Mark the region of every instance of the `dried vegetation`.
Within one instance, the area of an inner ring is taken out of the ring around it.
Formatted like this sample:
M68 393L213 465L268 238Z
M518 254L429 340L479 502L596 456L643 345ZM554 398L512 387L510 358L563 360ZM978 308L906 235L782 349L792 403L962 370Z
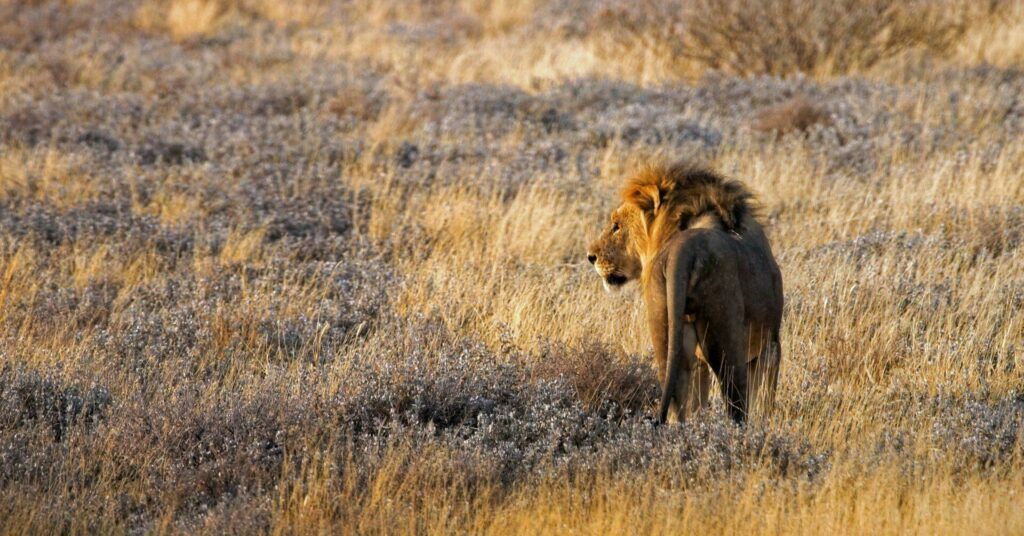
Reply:
M1024 73L1019 44L1024 15L1018 3L769 0L492 2L169 0L62 2L0 1L0 527L10 533L159 532L538 533L764 532L769 533L1011 533L1023 531L1024 307ZM685 426L655 429L648 418L656 392L640 300L633 292L607 297L582 256L629 168L657 155L703 159L759 191L786 283L785 357L776 416L741 429L727 422L719 405Z

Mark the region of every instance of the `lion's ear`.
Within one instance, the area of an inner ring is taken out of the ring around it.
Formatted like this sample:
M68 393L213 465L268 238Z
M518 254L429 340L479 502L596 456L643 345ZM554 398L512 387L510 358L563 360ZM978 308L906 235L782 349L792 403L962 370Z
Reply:
M636 206L646 213L653 213L658 209L661 203L661 192L656 184L630 184L623 192L623 198L628 202Z
M662 193L660 189L656 184L646 183L631 183L623 190L622 195L625 201L632 204L641 210L641 221L645 233L650 234L650 226L654 220L657 210L660 206L662 201Z

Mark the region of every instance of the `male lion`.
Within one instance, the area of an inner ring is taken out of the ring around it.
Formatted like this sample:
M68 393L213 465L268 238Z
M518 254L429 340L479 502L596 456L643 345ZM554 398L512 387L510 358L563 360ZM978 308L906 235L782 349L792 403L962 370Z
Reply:
M783 304L782 278L767 239L757 218L752 194L739 181L727 180L710 170L683 163L650 166L631 177L622 192L623 203L611 215L607 227L588 250L588 257L610 290L638 278L641 283L659 376L663 388L658 420L664 424L670 412L677 421L706 403L710 381L708 367L716 373L733 420L742 423L751 408L767 413L773 405L781 355L780 332Z

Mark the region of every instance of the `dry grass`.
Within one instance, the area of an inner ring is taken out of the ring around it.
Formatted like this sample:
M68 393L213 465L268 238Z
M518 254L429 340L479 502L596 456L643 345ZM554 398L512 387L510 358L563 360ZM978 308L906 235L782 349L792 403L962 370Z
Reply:
M887 59L917 48L943 54L959 40L969 22L967 4L954 1L936 2L902 2L891 0L848 0L836 2L816 3L799 0L759 0L755 2L702 0L692 4L683 39L683 51L708 67L742 75L761 74L784 75L797 72L814 73L848 73L869 68Z
M0 3L0 528L6 533L662 533L671 532L1004 534L1024 532L1019 500L1024 480L1024 166L1021 55L1013 43L1024 18L1018 4L846 2L852 13L879 13L886 31L869 32L856 16L828 26L834 7L768 0L742 11L732 2L481 2L295 2L194 0ZM685 426L655 429L648 418L656 395L642 305L634 289L608 296L582 257L627 171L655 156L703 159L758 191L787 289L779 411L768 421L737 428L724 417L720 403ZM715 57L697 55L686 39L720 28L735 32ZM751 16L766 22L763 31L736 32ZM794 22L794 12L808 14L794 32L768 31ZM790 78L734 75L798 72Z

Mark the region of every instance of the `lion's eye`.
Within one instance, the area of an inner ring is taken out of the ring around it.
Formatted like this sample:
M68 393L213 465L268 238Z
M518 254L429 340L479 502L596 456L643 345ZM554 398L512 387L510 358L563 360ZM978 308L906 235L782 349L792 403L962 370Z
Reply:
M620 229L620 227L618 223L613 223L612 231L613 233L617 233Z

